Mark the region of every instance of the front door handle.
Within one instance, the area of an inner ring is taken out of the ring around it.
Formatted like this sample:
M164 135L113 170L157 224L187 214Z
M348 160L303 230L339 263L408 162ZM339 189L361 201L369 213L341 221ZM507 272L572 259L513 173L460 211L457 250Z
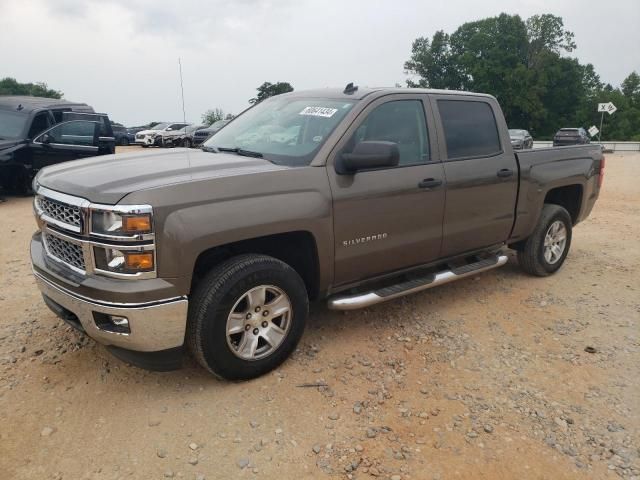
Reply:
M429 189L437 187L441 185L442 185L442 180L438 179L431 178L427 178L418 183L418 187L424 189Z
M506 169L502 169L497 172L497 176L503 178L509 177L513 175L513 170L504 168Z

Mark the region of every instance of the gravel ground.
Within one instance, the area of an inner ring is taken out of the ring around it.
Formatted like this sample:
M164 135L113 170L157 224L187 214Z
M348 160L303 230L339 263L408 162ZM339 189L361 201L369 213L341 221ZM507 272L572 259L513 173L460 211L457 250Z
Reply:
M105 349L67 327L45 307L35 287L28 261L28 242L34 227L30 198L10 198L0 205L0 308L0 470L4 479L187 479L258 478L507 479L640 478L640 353L638 336L640 319L640 245L640 154L610 154L607 159L605 189L591 217L575 229L572 249L563 270L545 280L521 274L514 257L501 269L366 310L346 313L328 311L323 305L316 305L299 349L280 369L254 381L234 384L215 380L189 360L184 370L168 373L150 373L127 365L109 356Z

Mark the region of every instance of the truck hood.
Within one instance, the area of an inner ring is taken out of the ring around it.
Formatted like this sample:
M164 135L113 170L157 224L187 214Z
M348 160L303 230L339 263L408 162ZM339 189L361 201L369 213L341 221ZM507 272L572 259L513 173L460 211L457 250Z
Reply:
M180 148L171 150L109 155L67 162L45 168L36 177L37 184L56 191L84 198L94 203L115 204L125 196L132 192L174 184L210 178L254 174L287 169L287 167L275 165L263 159L244 157L233 154L208 152Z

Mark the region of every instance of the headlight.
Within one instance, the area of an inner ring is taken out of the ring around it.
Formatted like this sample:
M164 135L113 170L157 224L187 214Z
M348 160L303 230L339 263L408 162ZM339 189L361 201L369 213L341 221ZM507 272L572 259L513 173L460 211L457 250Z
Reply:
M127 250L115 248L94 246L94 251L95 265L96 269L107 272L122 274L135 274L143 272L151 272L155 271L154 255L153 251L135 250Z
M143 234L152 232L152 221L150 213L129 213L113 211L93 210L91 216L91 232L103 235L115 236Z
M92 238L92 252L96 273L121 278L155 278L156 274L155 253L155 238L152 206L146 205L108 205L90 204L89 234Z

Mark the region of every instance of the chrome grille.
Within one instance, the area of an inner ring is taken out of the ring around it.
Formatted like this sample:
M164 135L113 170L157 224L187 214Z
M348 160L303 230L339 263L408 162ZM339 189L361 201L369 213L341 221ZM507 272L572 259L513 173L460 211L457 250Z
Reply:
M45 197L38 197L37 201L40 210L46 215L54 220L62 223L80 228L81 226L81 215L79 207L56 201L50 199Z
M82 247L79 245L49 234L42 235L44 237L46 249L49 255L80 270L85 270L85 264Z

